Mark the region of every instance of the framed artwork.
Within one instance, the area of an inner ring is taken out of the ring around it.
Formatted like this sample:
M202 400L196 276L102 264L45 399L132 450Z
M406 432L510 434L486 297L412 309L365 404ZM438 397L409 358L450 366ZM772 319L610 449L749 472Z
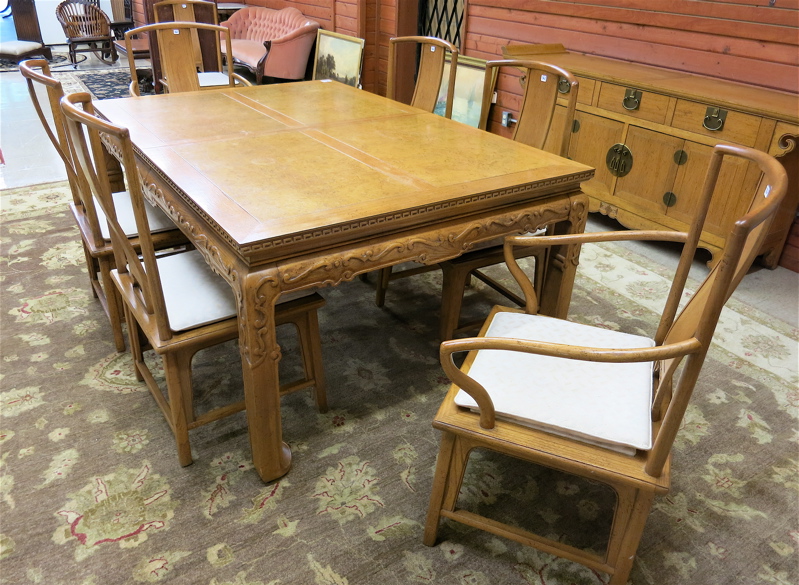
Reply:
M360 89L360 84L363 52L365 41L359 38L319 29L317 33L316 50L313 74L313 80L335 80Z
M481 113L483 89L485 74L485 60L464 56L458 57L451 118L474 127L478 127ZM451 61L451 57L447 55L444 66L443 79L434 113L444 116L448 87L448 78ZM492 87L496 80L494 79L492 83Z

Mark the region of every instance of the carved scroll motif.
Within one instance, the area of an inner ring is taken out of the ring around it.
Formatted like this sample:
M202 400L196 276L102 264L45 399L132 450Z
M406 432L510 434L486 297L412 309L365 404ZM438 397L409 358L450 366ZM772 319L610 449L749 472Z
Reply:
M533 231L546 224L565 219L570 213L570 201L562 200L531 209L516 210L503 215L476 219L471 222L452 227L430 232L426 235L399 236L396 240L329 254L321 257L293 262L281 268L280 280L292 289L315 285L336 285L343 281L349 281L359 274L410 260L431 264L451 258L471 248L473 244L509 233Z
M790 152L793 152L793 149L796 148L797 137L796 134L783 134L777 142L777 145L783 152L775 156L779 157L784 156Z
M240 307L239 316L239 334L240 340L246 340L240 347L243 356L251 367L255 367L262 363L267 357L276 362L280 360L281 356L280 348L276 341L274 317L274 308L275 300L279 292L279 282L276 269L272 268L267 271L248 277L245 286L253 288L243 291L244 297L243 302L252 304L253 322L246 321L248 313L245 307ZM272 351L267 355L267 336L271 336ZM267 315L272 315L270 324Z

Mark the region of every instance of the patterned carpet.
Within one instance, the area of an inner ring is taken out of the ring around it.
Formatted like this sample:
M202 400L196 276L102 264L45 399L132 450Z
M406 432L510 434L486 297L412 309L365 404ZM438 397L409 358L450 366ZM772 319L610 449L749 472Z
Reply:
M131 78L129 69L125 67L124 69L120 68L57 73L56 77L61 81L65 92L88 91L97 99L108 99L126 97L130 97L129 88ZM147 91L142 91L140 95L148 95Z
M56 69L62 70L66 68L72 69L72 65L68 58L68 53L63 53L53 52L49 63L51 70ZM7 59L0 59L0 72L18 71L19 67L15 61ZM78 54L76 59L79 65L87 59L87 54ZM41 56L37 56L33 58L41 58Z
M115 353L105 315L91 296L77 229L65 205L70 197L63 183L0 192L0 288L2 340L0 387L0 578L2 584L93 585L160 583L215 585L354 585L428 583L463 585L595 585L608 582L605 575L457 524L444 523L437 547L424 547L421 537L439 438L429 424L447 386L437 358L436 330L440 279L436 272L392 282L384 309L375 308L373 285L358 280L321 291L328 302L320 315L330 412L318 415L308 393L291 394L282 403L284 434L295 456L289 474L266 486L252 469L244 413L191 432L195 464L180 468L168 426L148 392L134 379L128 355ZM791 584L799 582L799 454L797 448L797 330L733 300L725 310L693 402L675 446L672 491L655 502L632 573L631 583L659 585ZM598 486L481 452L470 467L460 503L503 520L511 519L577 546L601 550L612 498ZM571 313L573 320L652 334L667 285L663 268L615 245L584 247ZM195 362L195 391L200 404L240 393L240 368L235 343L199 355ZM496 298L478 285L469 295L469 312L484 314ZM280 330L284 368L296 364L297 354L292 337Z

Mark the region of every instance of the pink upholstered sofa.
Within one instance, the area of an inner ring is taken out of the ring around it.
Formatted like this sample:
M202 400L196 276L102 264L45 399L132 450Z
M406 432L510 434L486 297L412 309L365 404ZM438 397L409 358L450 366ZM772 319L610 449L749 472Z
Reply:
M230 30L234 63L247 67L256 77L256 83L261 84L263 76L293 80L304 78L311 50L314 44L320 24L306 18L298 9L291 7L277 10L256 6L249 6L234 13L230 19L220 24Z

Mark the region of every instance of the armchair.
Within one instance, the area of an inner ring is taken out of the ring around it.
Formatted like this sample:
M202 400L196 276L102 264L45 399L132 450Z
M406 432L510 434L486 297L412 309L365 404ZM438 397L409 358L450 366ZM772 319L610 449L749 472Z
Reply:
M495 307L477 338L447 341L441 345L441 365L453 383L432 425L443 432L423 541L431 547L435 542L442 516L562 557L611 575L608 585L625 585L655 496L669 492L671 449L701 370L723 306L754 261L787 188L787 175L776 159L749 148L721 145L715 147L696 218L689 233L644 231L581 234L573 236L515 236L505 239L505 261L526 296L525 310ZM533 285L516 262L514 248L595 242L617 240L660 240L685 243L656 335L653 339L537 315L537 299ZM608 485L616 494L616 507L606 550L600 555L455 507L471 449L481 447ZM678 315L680 301L714 191L722 198L725 190L715 188L724 157L740 157L758 164L765 175L747 213L734 224L721 258ZM453 354L469 352L461 369L454 364Z

